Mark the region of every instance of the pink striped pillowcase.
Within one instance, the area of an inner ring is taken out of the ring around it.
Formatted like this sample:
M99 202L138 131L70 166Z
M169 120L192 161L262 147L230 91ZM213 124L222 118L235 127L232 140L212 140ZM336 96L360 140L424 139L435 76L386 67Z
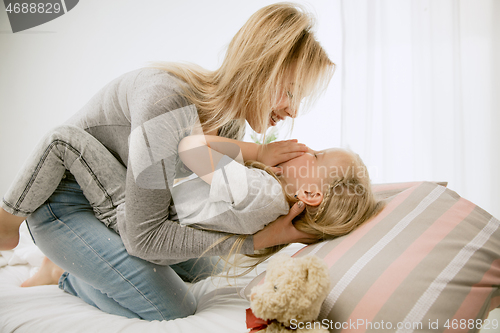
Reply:
M386 199L414 186L421 184L423 182L406 182L402 183L394 183L376 184L372 185L372 190L380 200ZM447 182L433 182L442 186L447 186Z
M315 255L323 259L330 268L332 288L322 307L320 319L326 318L331 331L354 332L388 331L401 332L451 332L465 324L468 328L462 331L475 332L491 309L500 306L500 222L482 209L448 189L435 183L425 182L389 185L385 190L400 193L387 199L388 203L380 214L348 235L306 247L293 256ZM252 288L264 278L265 272L255 278L244 290L244 295L248 296Z

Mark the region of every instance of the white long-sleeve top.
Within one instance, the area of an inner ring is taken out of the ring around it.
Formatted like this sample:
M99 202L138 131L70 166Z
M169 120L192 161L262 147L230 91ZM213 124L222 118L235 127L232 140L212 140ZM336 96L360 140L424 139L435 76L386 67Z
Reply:
M225 155L220 161L213 175L211 186L199 178L190 179L173 187L172 196L180 225L238 234L254 234L279 217L288 213L289 206L285 199L280 183L273 177L263 170L255 168L246 167Z

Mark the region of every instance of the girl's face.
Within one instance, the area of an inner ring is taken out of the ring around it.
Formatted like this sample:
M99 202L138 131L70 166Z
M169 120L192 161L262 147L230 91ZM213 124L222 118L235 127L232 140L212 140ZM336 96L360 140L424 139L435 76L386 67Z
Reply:
M320 151L315 151L311 150L303 155L288 161L279 165L283 171L281 178L284 179L286 192L291 195L296 195L299 199L312 206L318 205L321 201L323 197L323 192L333 179L354 171L354 158L352 154L344 149L336 148L333 148Z

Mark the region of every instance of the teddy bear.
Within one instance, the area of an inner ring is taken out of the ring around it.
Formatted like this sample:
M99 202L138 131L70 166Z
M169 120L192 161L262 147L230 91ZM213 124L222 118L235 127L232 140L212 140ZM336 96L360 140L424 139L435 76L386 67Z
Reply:
M252 288L250 306L247 310L247 327L251 329L251 333L258 332L262 333L293 332L305 332L326 333L330 332L320 322L316 321L322 304L328 293L330 286L330 279L327 265L319 258L315 256L306 256L298 258L292 258L285 255L279 255L272 258L269 262L264 282Z

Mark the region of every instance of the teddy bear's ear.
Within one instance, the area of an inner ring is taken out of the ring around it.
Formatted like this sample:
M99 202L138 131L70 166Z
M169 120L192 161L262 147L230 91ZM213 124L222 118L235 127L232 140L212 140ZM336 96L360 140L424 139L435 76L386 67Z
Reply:
M326 264L319 258L315 256L307 256L302 258L301 266L303 270L303 277L306 283L309 290L320 291L317 289L324 290L329 288L330 281L329 276L328 268Z

